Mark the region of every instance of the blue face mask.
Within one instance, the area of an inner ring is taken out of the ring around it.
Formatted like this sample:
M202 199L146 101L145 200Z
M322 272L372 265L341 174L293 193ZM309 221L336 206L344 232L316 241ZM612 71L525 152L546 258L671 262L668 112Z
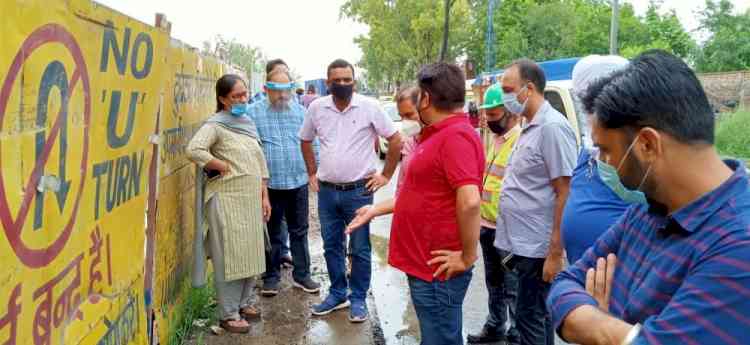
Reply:
M505 108L512 114L517 115L521 115L525 111L528 100L528 97L522 104L518 100L518 94L509 92L503 94L503 103ZM519 94L527 89L525 85L519 92Z
M244 103L236 103L232 105L230 113L234 116L238 117L243 116L247 113L247 103L242 102Z
M645 194L639 190L646 180L650 171L651 167L648 168L641 182L636 190L632 190L623 185L618 174L620 168L637 141L637 137L630 146L623 157L617 168L597 158L597 169L600 177L607 186L626 203L639 204L646 204L647 200Z

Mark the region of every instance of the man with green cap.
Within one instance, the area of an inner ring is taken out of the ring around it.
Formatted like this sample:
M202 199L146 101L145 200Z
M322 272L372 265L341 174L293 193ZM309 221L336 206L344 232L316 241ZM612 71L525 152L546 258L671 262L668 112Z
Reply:
M500 84L496 83L488 87L481 100L482 104L479 108L486 120L481 122L492 132L492 139L486 150L486 167L483 179L483 186L481 198L481 222L480 243L482 248L485 272L485 279L488 292L488 300L489 314L485 325L478 334L469 335L467 339L468 343L473 344L494 343L500 341L505 341L509 344L516 344L518 340L517 333L514 326L515 304L517 292L517 279L514 273L504 268L501 260L508 254L503 252L494 247L499 198L505 169L514 145L520 134L519 117L512 115L506 111L503 105L503 92Z

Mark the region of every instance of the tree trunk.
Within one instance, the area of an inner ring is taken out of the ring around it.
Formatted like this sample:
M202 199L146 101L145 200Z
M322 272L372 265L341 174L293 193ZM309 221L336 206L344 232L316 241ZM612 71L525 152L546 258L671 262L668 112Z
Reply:
M448 44L449 34L449 23L450 9L452 4L452 0L444 0L444 19L443 34L443 38L441 47L440 52L439 61L445 61L447 57Z

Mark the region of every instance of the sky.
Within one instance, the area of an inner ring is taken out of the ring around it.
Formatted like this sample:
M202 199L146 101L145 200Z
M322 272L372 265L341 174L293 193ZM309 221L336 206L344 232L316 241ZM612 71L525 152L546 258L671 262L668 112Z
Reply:
M268 58L282 58L306 80L325 77L326 66L336 58L343 58L353 63L359 62L362 52L353 41L356 36L367 33L367 26L339 17L339 8L346 0L222 0L200 1L172 0L96 0L96 1L153 26L155 13L164 13L172 24L172 37L202 49L203 42L214 38L217 34L259 47L263 50ZM692 32L698 25L696 10L704 6L705 0L664 0L662 8L667 9L674 8L686 29ZM649 0L620 0L632 4L639 15L646 11ZM750 5L750 0L731 0L738 11L745 11Z

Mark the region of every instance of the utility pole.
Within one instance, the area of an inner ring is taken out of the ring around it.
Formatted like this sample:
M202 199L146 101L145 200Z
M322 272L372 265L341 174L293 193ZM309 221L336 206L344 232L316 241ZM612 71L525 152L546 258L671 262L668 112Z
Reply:
M447 59L447 54L449 34L449 27L450 9L452 5L453 0L444 0L444 20L443 35L443 39L440 51L439 61L443 62Z
M619 11L619 7L618 0L612 0L612 12L610 36L610 55L618 55L618 43Z
M487 21L487 25L485 41L486 50L485 53L485 71L490 71L494 69L495 63L495 51L494 47L495 39L494 27L493 22L494 22L493 17L495 6L496 0L489 0L488 4Z

